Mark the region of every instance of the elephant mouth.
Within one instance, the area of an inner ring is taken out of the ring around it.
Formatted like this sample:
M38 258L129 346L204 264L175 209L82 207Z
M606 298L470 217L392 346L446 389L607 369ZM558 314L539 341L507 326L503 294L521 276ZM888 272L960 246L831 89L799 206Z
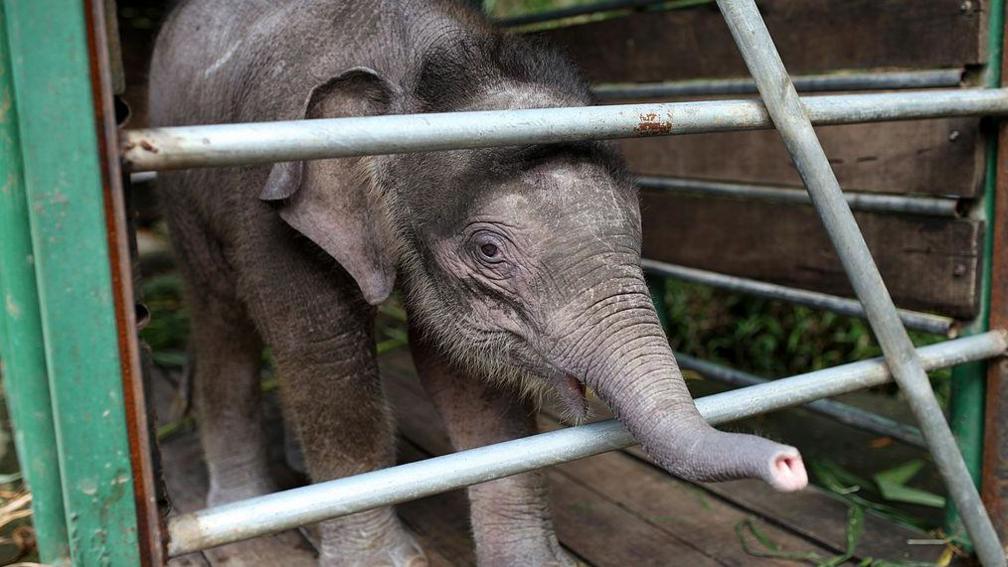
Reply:
M567 373L557 378L555 385L555 389L560 403L566 419L579 423L587 417L588 411L586 396L586 388L584 384L571 374Z

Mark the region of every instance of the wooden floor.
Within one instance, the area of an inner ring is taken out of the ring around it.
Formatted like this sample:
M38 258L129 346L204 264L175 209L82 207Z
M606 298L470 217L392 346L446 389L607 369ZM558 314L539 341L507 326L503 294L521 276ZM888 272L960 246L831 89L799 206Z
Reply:
M766 550L746 527L752 525L764 540L787 552L815 553L825 559L841 553L846 545L848 507L840 500L816 488L789 495L775 493L756 480L698 485L674 479L648 462L639 451L631 450L601 455L549 469L554 513L560 542L589 566L688 565L795 565L794 561L758 556L750 552ZM400 461L407 462L445 453L450 448L433 408L417 383L407 352L400 350L383 356L381 365L391 403L395 407L400 430ZM462 490L400 505L399 514L419 538L434 566L471 565L475 563L468 527L466 498ZM301 530L209 550L173 560L171 565L313 565L315 554L310 530ZM206 487L206 475L196 434L189 431L161 443L165 482L176 512L201 508ZM868 512L852 565L866 558L935 562L944 548L939 545L907 544L911 540L927 540L926 534L895 525ZM175 391L167 380L159 379L154 384L160 413L165 414ZM275 405L266 410L273 425L276 461L283 459L281 427ZM543 430L560 427L547 409L539 420ZM287 475L283 485L298 482Z

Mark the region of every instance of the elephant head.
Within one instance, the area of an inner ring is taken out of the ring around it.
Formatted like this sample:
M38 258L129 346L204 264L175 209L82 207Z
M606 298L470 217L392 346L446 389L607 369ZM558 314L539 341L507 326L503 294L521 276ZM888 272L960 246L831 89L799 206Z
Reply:
M586 414L585 387L593 389L661 467L685 479L705 481L760 477L779 490L797 490L808 482L798 450L755 436L722 432L710 427L697 412L658 320L640 266L641 228L637 193L617 153L607 143L587 142L324 160L274 165L262 198L278 202L281 217L337 259L358 284L365 300L376 305L388 296L398 273L408 308L419 329L455 363L480 370L489 379L511 382L535 395L554 395L575 419ZM372 69L354 68L316 87L307 99L304 117L313 118L405 112L497 109L579 105L589 102L587 90L566 65L544 62L539 70L486 72L460 79L457 65L447 71L432 62L416 78L393 85Z

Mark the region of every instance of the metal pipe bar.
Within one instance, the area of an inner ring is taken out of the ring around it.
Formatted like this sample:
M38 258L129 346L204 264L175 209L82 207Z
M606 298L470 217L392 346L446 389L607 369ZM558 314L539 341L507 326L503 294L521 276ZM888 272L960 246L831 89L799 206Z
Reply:
M587 5L570 7L498 19L494 22L501 27L514 27L592 14L600 12L627 9L637 9L667 2L669 0L606 0Z
M153 171L147 171L143 172L130 173L130 183L134 185L148 183L155 181L157 177L157 173Z
M636 441L616 420L608 421L564 429L336 480L306 486L182 515L169 520L169 555L174 556L246 539L376 507L398 503L630 446ZM696 399L698 410L711 424L718 424L886 383L891 376L883 359L871 359ZM996 356L1008 349L1008 337L1002 330L924 347L918 351L925 368L935 369Z
M860 72L802 75L792 77L796 90L803 92L902 89L918 89L956 87L962 83L963 69L933 69L931 70ZM595 85L592 92L601 100L655 98L682 96L754 94L758 92L754 81L750 78L729 78L725 79L695 79L665 82L604 84Z
M792 205L811 205L811 199L805 190L792 188L669 177L640 176L636 178L637 185L643 188L698 195L747 199ZM932 197L845 192L844 197L853 210L870 212L952 217L958 216L959 199L954 198Z
M804 408L828 417L834 420L872 433L891 437L909 445L927 449L926 444L918 428L885 417L850 405L826 399L821 399L804 404ZM775 381L762 378L743 371L696 358L676 351L675 356L680 367L698 372L706 378L737 387L745 387L769 383Z
M142 171L235 165L311 159L599 139L608 139L769 128L773 125L764 105L758 100L732 100L558 108L423 114L172 127L124 131L122 150L126 166L132 171ZM816 96L803 98L801 102L815 124L824 125L940 117L1008 114L1008 89L957 89L890 93Z
M770 299L779 300L854 317L866 318L862 305L856 300L749 279L661 262L649 259L641 259L641 265L646 272L689 282L696 283ZM900 309L898 312L901 320L907 327L945 336L954 334L954 319L931 314Z
M959 511L981 561L987 567L1007 565L1005 554L922 366L852 213L845 200L838 182L760 14L754 0L717 0L728 27L759 89L762 98L808 190L866 314L896 380L905 394L928 444L935 462Z

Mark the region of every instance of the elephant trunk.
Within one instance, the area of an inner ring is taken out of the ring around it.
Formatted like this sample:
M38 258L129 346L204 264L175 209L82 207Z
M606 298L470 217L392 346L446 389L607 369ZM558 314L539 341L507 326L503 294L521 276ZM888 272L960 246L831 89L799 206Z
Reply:
M658 464L676 476L693 481L720 481L744 478L761 478L778 490L791 491L805 488L807 475L798 450L752 435L721 432L710 426L699 413L687 388L657 317L644 284L640 281L640 288L629 293L625 290L611 300L594 303L580 337L568 360L578 362L565 365L607 403L617 417Z

